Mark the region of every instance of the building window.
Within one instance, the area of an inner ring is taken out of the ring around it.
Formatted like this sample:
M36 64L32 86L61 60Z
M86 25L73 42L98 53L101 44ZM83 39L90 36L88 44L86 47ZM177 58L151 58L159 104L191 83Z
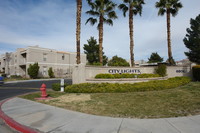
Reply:
M43 76L47 76L47 67L45 65L43 68Z
M47 54L45 52L43 55L43 61L47 61Z
M62 60L66 59L65 58L64 53L62 56Z
M14 57L15 60L15 63L17 63L17 55L15 55L15 59Z

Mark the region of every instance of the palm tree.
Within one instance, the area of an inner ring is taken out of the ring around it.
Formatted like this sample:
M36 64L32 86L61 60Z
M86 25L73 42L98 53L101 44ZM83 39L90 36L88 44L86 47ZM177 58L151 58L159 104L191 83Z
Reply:
M113 25L113 21L112 20L117 18L116 12L114 10L116 6L117 5L110 0L87 0L88 4L91 8L92 9L86 12L86 13L94 17L87 18L86 25L89 21L91 25L93 25L98 22L98 26L97 26L99 33L99 58L101 65L103 62L103 55L102 51L103 47L102 48L103 40L103 24L105 23L112 26Z
M81 14L82 4L82 0L77 0L77 9L76 24L76 39L77 53L77 61L76 59L77 64L80 64L81 63L80 58L80 40L81 26Z
M166 12L167 26L167 34L168 50L168 61L170 65L174 65L175 63L172 56L171 43L171 37L170 24L171 26L170 21L170 16L171 14L174 18L178 13L179 9L182 8L182 5L180 1L178 0L161 0L158 2L156 2L155 7L159 9L158 14L158 15L163 16Z
M142 4L146 4L144 2L144 0L122 0L123 2L123 4L121 4L117 7L124 12L123 13L124 17L126 17L127 10L129 13L129 28L130 44L130 53L131 67L134 66L134 51L133 53L134 46L133 31L133 16L139 14L141 17L142 11Z

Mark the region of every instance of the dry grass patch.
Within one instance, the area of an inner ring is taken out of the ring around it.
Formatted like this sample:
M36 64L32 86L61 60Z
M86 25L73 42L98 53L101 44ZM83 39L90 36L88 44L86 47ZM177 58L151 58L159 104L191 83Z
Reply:
M65 94L67 95L63 95L53 99L47 100L47 102L52 102L56 101L62 103L78 102L84 102L90 100L91 100L90 94Z

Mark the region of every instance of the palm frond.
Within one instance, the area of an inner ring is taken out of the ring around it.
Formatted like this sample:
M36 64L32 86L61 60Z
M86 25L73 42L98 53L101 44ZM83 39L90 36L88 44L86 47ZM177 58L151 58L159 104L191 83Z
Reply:
M93 16L97 16L98 18L99 14L98 12L93 10L90 10L85 13Z
M104 19L104 23L105 23L109 25L113 26L113 22L112 19Z
M178 13L179 9L183 7L180 1L178 0L161 0L158 2L156 2L155 7L159 9L158 14L159 15L164 15L167 9L168 10L171 12L169 13L173 15L171 16L176 16Z
M106 23L110 25L111 25L114 23L109 20L116 19L117 17L117 15L115 11L114 10L116 6L116 4L110 0L97 0L91 1L93 0L87 0L88 4L91 6L91 10L87 11L86 13L94 17L89 18L86 22L86 25L89 21L91 25L93 25L98 21L100 21L99 18L100 15L104 17L105 18L106 18L105 24ZM99 26L100 25L96 26L99 27ZM109 23L110 22L112 23Z
M121 10L122 10L124 18L125 16L126 18L126 14L129 9L125 4L121 4L117 7Z
M162 8L160 8L158 12L158 15L162 16L166 13L166 9Z
M130 0L122 0L124 4L125 3L130 3L132 1Z
M96 23L97 23L97 19L96 19L92 17L91 17L88 19L87 20L85 24L87 24L89 21L92 26Z
M95 8L95 3L92 2L92 0L87 0L88 5L93 9Z
M178 13L179 12L175 9L171 9L170 12L174 18Z
M108 18L113 19L117 19L118 18L115 11L112 11L107 14L108 16Z
M179 2L179 0L175 0L174 2L173 0L172 7L170 10L170 12L174 18L178 13L179 9L183 7L182 3Z
M167 3L167 1L165 0L161 0L158 2L156 2L155 7L158 8L165 8Z
M109 4L106 4L105 12L109 12L115 9L116 5L116 4L110 1L110 2L107 3Z
M144 1L145 0L136 0L131 3L129 4L131 4L130 7L132 9L130 9L133 14L135 15L139 14L141 17L142 11L143 6L141 5L145 4Z

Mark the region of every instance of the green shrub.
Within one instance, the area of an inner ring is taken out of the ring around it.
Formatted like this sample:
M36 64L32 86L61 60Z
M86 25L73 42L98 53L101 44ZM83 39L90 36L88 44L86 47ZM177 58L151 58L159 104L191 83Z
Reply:
M52 89L55 91L60 91L61 87L60 83L55 83L53 84L52 85ZM65 87L69 85L65 83L64 86Z
M100 79L113 79L115 77L111 74L97 74L95 77L95 78Z
M4 73L0 75L2 75L2 77L7 77L7 74Z
M193 76L196 81L200 81L200 65L197 65L192 67Z
M23 77L19 75L11 75L10 78L17 79L22 79Z
M32 64L34 65L30 64L28 70L28 75L31 76L29 77L34 79L38 78L39 67L38 63L37 63Z
M135 74L123 73L121 74L121 78L134 78Z
M50 67L48 71L48 74L50 78L55 78L54 73L52 67Z
M160 75L158 74L141 74L137 76L139 77L137 78L153 78L160 77Z
M158 65L158 68L155 69L155 73L163 77L167 75L166 72L167 74L167 70L165 69L167 69L166 65L162 64Z
M91 65L97 66L101 66L103 65L99 62L95 62Z
M98 74L94 77L97 79L113 79L128 78L149 78L160 77L160 75L156 74L134 74L124 73L122 74Z
M178 87L186 84L190 82L190 78L186 77L177 77L173 78L169 78L168 80L156 80L147 82L143 82L131 84L127 83L122 84L114 83L116 84L108 83L99 83L101 84L95 83L87 83L77 84L65 87L65 92L74 93L112 93L131 92L148 91L159 90L170 89Z
M116 54L116 56L113 56L111 60L108 61L108 66L130 66L128 62L124 59L120 57L119 58Z

